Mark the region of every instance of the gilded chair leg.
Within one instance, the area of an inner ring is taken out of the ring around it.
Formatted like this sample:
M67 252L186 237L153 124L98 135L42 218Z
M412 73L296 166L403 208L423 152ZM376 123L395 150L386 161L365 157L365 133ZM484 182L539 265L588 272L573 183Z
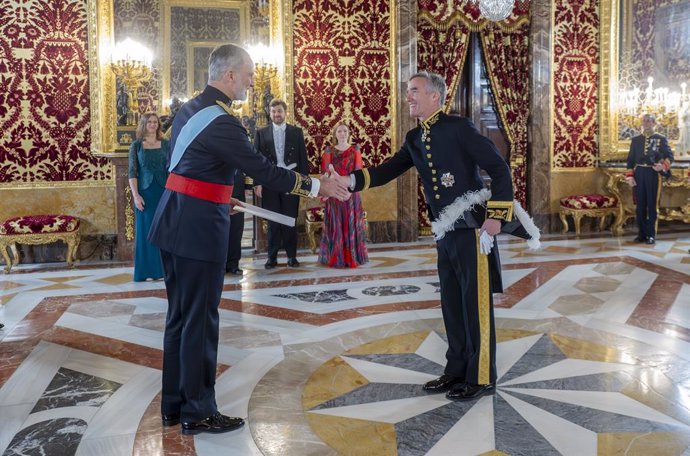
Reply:
M0 244L0 248L3 258L5 262L5 268L4 266L5 273L9 273L13 264L13 260L10 257L7 249L10 247L5 244Z
M599 217L598 231L601 232L604 230L605 223L607 218L608 214L605 214Z
M12 243L11 245L10 243L10 250L13 257L12 264L14 266L18 265L19 261L19 255L16 243Z
M313 222L308 222L307 225L307 236L310 247L312 253L315 253L316 251L315 231L315 227Z
M573 216L575 228L575 233L577 238L578 237L580 236L581 229L581 221L582 215L577 213L576 212Z
M566 214L562 211L560 211L559 214L562 225L562 234L568 233L567 232L569 228Z

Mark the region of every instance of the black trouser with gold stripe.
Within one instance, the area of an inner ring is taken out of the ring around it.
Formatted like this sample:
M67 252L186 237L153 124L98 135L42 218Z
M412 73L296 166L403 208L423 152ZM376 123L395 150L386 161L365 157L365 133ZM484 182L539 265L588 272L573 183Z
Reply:
M636 166L634 170L634 176L636 183L634 190L636 198L636 216L639 229L638 236L643 239L656 236L657 214L661 188L661 175L651 167Z
M447 364L445 368L445 374L456 376L471 384L482 384L495 383L496 377L495 349L496 345L489 261L487 256L479 253L479 231L471 229L456 229L437 242L438 260L438 269L440 281L442 311L448 339Z

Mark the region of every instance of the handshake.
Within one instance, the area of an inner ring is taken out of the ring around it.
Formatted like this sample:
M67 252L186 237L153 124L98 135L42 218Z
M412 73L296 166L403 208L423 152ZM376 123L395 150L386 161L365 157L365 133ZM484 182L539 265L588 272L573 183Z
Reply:
M325 198L332 197L344 202L349 199L351 194L348 188L350 185L350 176L346 175L340 176L330 164L327 172L318 178L320 182L320 186L318 195Z

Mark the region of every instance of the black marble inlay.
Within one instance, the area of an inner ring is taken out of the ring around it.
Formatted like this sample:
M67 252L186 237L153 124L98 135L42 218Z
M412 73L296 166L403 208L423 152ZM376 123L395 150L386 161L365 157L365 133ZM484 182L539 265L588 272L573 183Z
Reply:
M412 353L405 354L380 354L358 355L346 355L349 357L368 361L383 365L392 366L439 376L443 374L444 366L438 364L428 359Z
M494 396L495 449L511 456L533 456L537 455L542 456L560 456L560 454L547 440L504 400L498 394Z
M473 406L476 402L455 402L435 409L396 424L398 456L421 456L426 454Z
M531 347L529 351L522 356L506 374L499 379L498 383L500 384L547 366L551 365L567 358L562 352L551 340L548 335L544 335Z
M522 400L591 431L598 433L611 433L674 432L681 430L676 426L658 422L600 410L532 396L511 391L510 394Z
M367 288L362 291L363 294L369 296L394 296L412 294L419 292L420 288L416 286L410 285L401 285L399 286L387 286L371 287Z
M37 423L22 430L15 435L3 456L70 456L75 455L80 442L87 428L87 423L81 419L71 418L58 418Z
M434 287L435 287L435 293L440 293L440 282L432 282L428 284Z
M336 398L323 402L311 410L321 410L338 407L355 405L409 398L420 396L428 396L420 384L397 384L371 383L356 389Z
M63 367L59 369L55 376L44 392L31 413L62 407L81 406L87 406L98 407L107 401L110 397L122 384L69 369Z
M585 391L600 391L613 392L620 391L623 387L631 382L633 378L630 374L623 372L614 372L610 373L604 373L554 379L550 380L526 383L522 383L514 385L508 385L508 387L531 389L572 390L576 391L580 390Z
M314 303L330 303L356 299L347 294L347 289L343 290L336 290L320 291L296 293L283 294L273 295L278 297L291 299Z

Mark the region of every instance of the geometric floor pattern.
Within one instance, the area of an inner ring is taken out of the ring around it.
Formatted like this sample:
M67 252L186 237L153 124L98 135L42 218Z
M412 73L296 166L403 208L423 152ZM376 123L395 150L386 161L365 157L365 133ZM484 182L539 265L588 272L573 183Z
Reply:
M690 455L690 233L661 235L654 246L634 244L625 239L607 236L580 240L548 238L540 251L529 251L523 243L499 239L505 292L494 296L497 331L497 394L466 403L448 401L444 395L426 395L419 385L443 372L446 341L440 310L435 248L430 242L370 246L370 263L354 270L335 270L318 265L314 256L302 251L299 268L280 267L266 272L261 257L242 259L243 277L226 277L220 310L220 338L216 396L221 412L249 420L243 429L220 435L181 436L178 427L162 428L159 419L162 334L167 306L163 282L132 283L132 268L116 264L81 264L69 270L57 265L19 265L11 274L0 276L0 321L7 325L0 333L0 455L97 455L385 455Z

